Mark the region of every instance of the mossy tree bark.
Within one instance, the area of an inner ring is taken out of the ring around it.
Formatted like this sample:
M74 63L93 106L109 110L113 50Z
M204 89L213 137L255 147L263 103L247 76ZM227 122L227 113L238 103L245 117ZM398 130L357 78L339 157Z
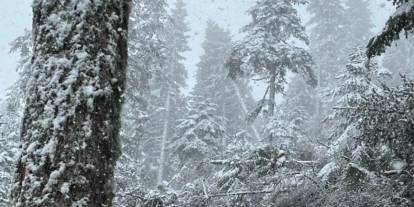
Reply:
M15 206L65 206L111 206L113 195L112 188L115 163L120 154L118 134L120 126L120 114L127 62L127 37L130 0L35 0L33 4L33 25L34 53L32 59L32 75L28 84L27 99L21 136L22 146L22 153L18 162L12 193L12 201Z

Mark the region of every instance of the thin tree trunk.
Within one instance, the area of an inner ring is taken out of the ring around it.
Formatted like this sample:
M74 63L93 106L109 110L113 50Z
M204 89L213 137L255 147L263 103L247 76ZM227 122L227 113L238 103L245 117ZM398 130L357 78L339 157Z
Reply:
M164 179L165 160L166 152L166 145L168 140L170 123L171 101L171 97L168 87L166 90L167 94L166 101L166 111L164 120L162 137L161 144L160 161L159 165L157 181L158 185L161 185Z
M222 111L221 117L226 117L226 109L225 104L223 104L222 108L221 112ZM227 140L225 136L223 136L221 142L222 140L222 147L225 148L226 148L227 144ZM226 122L227 121L224 121L224 125ZM216 98L215 100L217 100Z
M235 80L233 80L231 81L235 90L243 111L245 116L247 116L249 112L244 100L244 99L241 94L240 89L238 85ZM256 141L261 141L261 137L260 136L257 129L253 123L251 124L249 124L249 126L253 132L255 137L258 140Z
M127 37L130 0L107 0L103 1L77 0L54 1L50 0L35 0L33 4L33 24L34 52L32 60L32 76L28 84L27 98L21 136L22 144L22 153L17 166L12 193L13 206L29 207L112 206L113 195L112 187L115 164L120 154L118 133L120 126L120 114L127 62Z
M317 133L320 133L318 134L314 134L317 136L321 136L322 126L322 96L321 92L322 84L321 78L322 76L322 72L320 68L318 70L318 84L316 90L316 96L317 94L316 101L316 107L315 118L317 119L314 119L316 122Z
M269 86L270 86L269 90L269 94L268 113L270 118L272 118L274 116L275 106L276 87L275 83L276 79L276 74L277 73L273 72L269 82Z

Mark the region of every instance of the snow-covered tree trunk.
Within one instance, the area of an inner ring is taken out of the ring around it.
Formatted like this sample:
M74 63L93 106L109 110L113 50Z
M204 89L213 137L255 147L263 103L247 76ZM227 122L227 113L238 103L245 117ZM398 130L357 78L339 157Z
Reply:
M231 80L232 84L236 92L236 94L243 110L244 116L246 116L250 113L249 112L244 99L241 94L239 86L236 82L236 80ZM259 133L255 125L253 123L249 125L249 126L254 134L254 136L256 139L256 141L261 141L261 138Z
M127 63L127 35L130 0L67 0L63 1L47 0L35 0L33 4L33 32L34 42L32 64L32 74L28 84L27 99L21 135L22 153L17 166L12 193L12 202L16 206L111 206L113 197L112 186L115 163L120 154L118 135L120 124L121 97L124 89L125 71Z
M161 149L159 161L159 165L157 181L158 185L161 185L164 179L165 158L166 154L166 150L167 142L169 141L168 138L170 135L169 130L170 126L170 122L171 102L171 95L169 90L167 86L166 91L166 101L165 105L166 109L164 121L163 126L163 130L161 144Z
M276 89L276 85L275 80L276 82L276 76L275 71L272 71L271 77L269 83L269 94L268 111L269 117L273 117L274 116L275 104Z

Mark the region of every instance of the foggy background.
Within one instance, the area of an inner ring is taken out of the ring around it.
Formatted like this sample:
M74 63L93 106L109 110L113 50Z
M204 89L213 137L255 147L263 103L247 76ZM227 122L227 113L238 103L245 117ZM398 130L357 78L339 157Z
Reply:
M189 75L187 82L188 86L185 91L186 93L190 92L195 83L195 79L196 65L199 61L199 57L204 53L200 45L204 39L204 32L207 20L211 19L230 31L234 40L240 39L241 35L239 29L248 23L249 17L246 12L248 8L252 6L255 0L185 0L188 13L187 21L191 30L190 34L189 43L190 51L186 53L185 65ZM6 93L6 89L12 85L16 80L18 76L15 70L17 63L17 54L9 54L10 47L9 43L19 36L23 34L24 29L30 29L32 16L31 11L31 4L32 0L1 0L0 7L0 98L3 98ZM371 7L373 22L376 27L374 32L379 32L387 19L393 13L394 9L389 1L385 0L371 0ZM298 9L305 26L309 16L304 7ZM260 86L254 88L254 96L259 99L263 93Z

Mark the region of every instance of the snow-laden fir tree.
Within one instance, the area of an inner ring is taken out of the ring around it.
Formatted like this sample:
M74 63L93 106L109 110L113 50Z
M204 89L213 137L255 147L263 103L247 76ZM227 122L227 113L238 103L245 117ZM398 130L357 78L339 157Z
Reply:
M357 133L353 133L355 145L346 153L342 153L341 159L345 161L345 173L336 173L338 177L341 181L313 204L317 206L336 206L340 205L347 206L371 206L379 204L386 206L413 206L412 172L410 161L412 145L407 135L411 133L412 125L410 116L412 96L412 81L404 80L402 86L391 89L384 85L379 89L360 99L354 108L350 107L345 107L348 111L343 112L350 122L355 122ZM412 29L413 4L412 0L404 1L396 0L392 2L397 6L397 11L389 20L383 32L369 42L367 54L369 59L385 52L386 47L399 38L403 30L409 33ZM330 166L326 165L321 171L325 174L339 168L337 164ZM360 56L366 59L365 55Z
M335 145L347 145L352 137L351 131L355 130L357 120L354 120L351 111L357 107L368 94L372 93L374 89L378 89L374 82L375 74L378 69L378 64L374 61L368 61L367 57L366 57L364 48L356 47L349 56L349 61L345 68L340 73L337 77L338 84L331 92L335 98L335 102L336 106L334 112L330 115L328 119L334 121L332 132L330 139L336 140L333 142L346 142L344 143L336 143ZM333 148L340 147L336 146Z
M0 151L1 149L0 158L0 206L5 207L10 206L9 194L13 176L15 162L16 156L19 152L19 147L18 130L17 130L20 126L20 122L21 118L19 109L14 102L10 102L6 99L4 103L2 100L2 112L0 116L0 142L1 144Z
M310 158L314 158L322 153L320 146L316 146L316 140L309 139L317 134L316 129L319 127L317 122L314 122L313 118L315 115L317 106L315 101L317 97L315 91L315 89L308 85L302 77L295 75L290 81L283 101L281 104L281 111L286 115L284 115L290 123L296 125L295 129L299 130L302 138L298 140L298 145L295 146L296 149L299 149L298 154L301 158L299 159L304 159L309 160Z
M356 113L356 119L359 121L358 126L360 132L358 139L370 149L374 149L378 153L370 156L369 159L375 161L373 166L379 174L389 177L389 179L382 179L382 188L392 188L393 190L383 195L392 204L398 206L413 206L413 183L412 154L412 128L413 130L412 115L413 85L412 81L404 79L402 85L396 88L390 88L383 86L381 92L376 92L367 97L358 107ZM367 57L370 58L383 54L388 46L400 38L403 32L407 38L409 34L413 29L413 20L414 8L412 0L393 0L393 4L397 7L397 10L387 22L385 27L381 34L371 39L368 45ZM399 186L394 185L395 182L399 183Z
M370 166L383 175L390 177L393 181L401 183L395 189L394 193L390 196L397 198L394 202L400 206L411 206L414 202L413 190L414 182L412 175L414 172L413 163L413 147L414 143L412 138L414 126L413 117L414 89L414 84L412 80L404 79L401 86L394 88L390 88L383 86L381 92L376 92L368 96L358 107L356 117L359 121L358 128L360 132L358 139L370 149L377 153L371 155L370 160L376 161Z
M337 77L337 86L330 92L336 99L334 110L327 120L329 124L330 135L329 139L331 143L329 144L328 157L329 161L322 169L318 176L325 182L329 182L328 178L333 176L331 174L339 172L337 179L342 179L339 176L343 174L343 180L349 184L352 181L353 187L357 187L360 183L353 178L359 173L363 176L368 176L368 170L360 170L365 166L358 166L366 160L364 156L368 153L363 145L359 145L358 141L354 138L358 135L358 119L355 118L355 109L364 101L365 97L379 89L375 84L376 72L378 69L378 64L374 61L369 61L365 54L366 50L363 48L356 47L349 56L349 61L345 68L340 73ZM350 176L351 171L354 176Z
M0 137L1 143L0 152L0 206L11 206L10 202L8 198L13 176L15 162L19 153L19 143L21 124L21 120L23 116L25 91L30 73L30 61L32 53L31 32L26 30L24 34L14 40L11 44L11 52L19 54L19 60L17 70L19 74L19 78L11 87L7 89L7 93L4 101L1 101L2 112L0 114Z
M329 1L321 0L313 0L309 2L307 10L312 15L309 24L312 26L310 32L310 51L318 68L318 75L319 90L323 90L324 88L333 86L336 74L343 67L346 56L344 49L344 42L346 34L343 28L346 23L345 15L346 11L340 0L333 0Z
M176 187L181 187L186 184L199 179L207 179L209 175L213 172L211 168L205 164L210 160L222 155L226 147L227 136L226 131L223 125L223 117L217 116L217 105L202 97L195 96L190 99L188 111L184 119L180 120L177 129L178 132L176 138L170 142L169 148L171 149L173 159L170 160L172 166L176 169L175 174L169 182Z
M131 10L129 25L128 48L128 65L124 103L122 114L122 125L120 135L122 150L122 156L117 164L116 179L116 191L117 195L115 201L116 205L126 206L134 204L136 199L134 196L141 193L142 182L147 178L143 172L145 166L143 165L145 157L143 152L146 124L148 117L148 103L147 98L149 91L149 81L153 72L157 69L156 61L152 60L158 52L153 50L158 42L151 42L148 33L149 28L146 29L142 26L146 19L142 18L145 14L141 1L134 0Z
M366 95L354 109L349 117L352 121L356 120L356 129L358 133L352 135L355 137L352 148L343 150L335 161L334 165L327 165L322 169L320 174L325 176L329 173L336 174L337 181L330 183L327 193L318 201L316 206L333 206L342 205L347 206L351 205L356 206L371 206L379 204L387 206L402 206L407 207L413 205L413 171L412 157L413 153L412 132L413 126L412 117L413 87L414 85L412 81L405 79L400 87L390 88L384 85L378 90Z
M170 58L172 65L170 77L176 84L175 88L180 87L185 87L186 85L187 72L183 63L185 59L183 53L184 53L190 50L188 43L189 36L188 33L190 30L187 24L186 19L188 15L185 5L184 0L177 0L171 12L171 22L168 26L169 32L169 46L172 54Z
M150 187L154 187L162 182L167 173L165 169L166 144L173 135L174 137L176 120L180 118L185 112L185 100L181 91L185 84L187 73L182 63L183 57L183 53L189 49L187 45L187 30L185 20L186 14L184 2L177 2L176 6L172 11L171 15L167 12L168 5L165 0L156 1L144 0L136 1L136 35L137 39L135 45L138 49L134 55L133 61L137 64L135 67L142 72L140 78L145 80L147 89L144 96L146 111L148 118L146 125L145 135L142 141L141 151L145 154L144 161L145 169L142 175L146 179L143 179L145 186Z
M299 106L295 106L292 110L292 105L288 105L287 106L288 102L284 102L281 108L277 110L277 114L268 122L264 128L265 134L269 144L285 151L289 152L290 155L296 159L305 160L309 160L313 159L312 151L314 147L310 139L306 126L307 118L309 117L304 109Z
M124 138L123 148L125 152L123 157L125 161L119 164L119 177L129 190L122 189L120 194L142 193L143 188L152 188L159 182L163 181L167 170L163 160L166 156L167 151L165 145L170 137L175 136L176 120L184 116L186 103L181 90L185 87L186 71L182 62L184 58L182 54L188 50L186 33L188 29L185 20L186 15L185 4L181 1L177 1L171 15L168 14L166 1L134 1L130 24L129 49L129 70L123 118L124 120L122 134ZM135 182L129 179L135 177ZM133 196L129 195L129 199L133 199ZM124 170L125 176L121 175Z
M137 31L140 41L140 46L147 49L140 51L140 54L146 57L147 61L144 59L137 59L148 72L150 76L144 77L148 82L149 90L146 97L145 97L148 103L147 109L148 113L148 122L146 126L145 136L142 144L143 154L145 154L144 160L145 170L142 175L145 179L143 185L149 188L155 186L157 179L157 172L160 168L157 166L160 156L160 139L162 131L161 130L164 116L162 112L160 117L154 118L160 113L160 109L164 106L165 102L159 99L160 95L160 82L165 81L164 71L167 64L167 60L170 54L169 54L167 42L167 25L170 21L170 17L167 12L167 3L163 0L159 1L145 0L139 1L137 24L139 29Z
M298 141L298 137L294 136L292 133L296 132L292 130L289 119L288 121L286 115L280 109L276 110L276 111L276 115L268 122L264 128L266 137L270 140L268 140L269 145L276 146L281 149L285 149L286 150L291 148L297 145Z
M322 0L313 0L309 2L307 9L311 16L310 20L308 23L310 27L310 48L309 50L317 66L316 73L318 81L318 85L315 96L316 110L312 118L313 122L317 123L317 126L314 130L313 134L321 139L327 136L322 126L322 122L331 110L332 106L332 97L327 97L327 93L335 86L335 78L338 72L345 66L346 60L346 55L345 48L347 47L346 40L347 32L345 28L347 18L345 8L341 0L332 0L328 1Z
M186 100L182 91L186 86L187 72L183 62L185 60L184 53L190 50L188 46L188 37L187 33L189 29L186 23L187 12L183 1L178 0L172 10L172 14L168 25L167 26L167 42L168 56L167 63L164 67L159 84L160 90L158 99L161 103L159 113L156 117L160 118L155 121L162 123L162 133L160 137L160 144L159 163L157 181L158 184L162 184L170 174L171 169L168 169L168 164L166 160L169 156L168 154L167 145L171 138L176 135L177 123L179 119L183 118L186 112Z
M33 4L33 56L31 64L31 73L26 93L27 97L21 133L22 151L16 168L12 194L13 206L111 206L113 195L112 189L115 164L120 154L118 135L120 124L120 114L127 59L127 36L130 1L126 0L95 1L77 0L66 1L64 5L56 1L35 0Z
M19 53L19 58L17 70L19 77L18 81L14 85L10 90L10 95L15 97L16 102L19 103L19 107L22 107L24 102L25 94L27 83L31 74L30 69L31 66L30 63L32 56L32 36L31 31L25 30L24 34L15 39L11 44L11 51L9 52L15 53Z
M234 135L242 131L247 131L253 136L251 142L255 141L256 143L260 140L260 136L254 124L250 125L245 121L246 116L254 104L254 103L247 80L233 80L228 77L228 71L225 67L225 63L229 55L232 44L230 33L222 28L216 23L210 20L207 22L206 37L202 45L204 52L198 65L196 80L196 84L192 93L197 96L201 96L211 100L218 106L217 115L222 116L226 119L225 126L229 134Z
M310 55L306 50L300 47L296 46L295 42L309 43L306 33L294 5L303 3L303 1L291 0L260 0L248 11L253 21L242 30L246 33L246 37L240 42L235 45L227 64L229 68L231 77L235 78L239 76L244 75L266 81L268 88L266 96L258 108L252 115L257 117L258 111L267 104L270 117L274 115L275 98L276 94L284 91L284 86L286 82L286 75L288 71L301 74L311 85L316 85L316 80L312 68L314 64Z
M383 54L386 50L386 47L390 46L396 40L400 39L402 33L407 37L409 33L413 32L414 26L414 21L412 17L414 13L414 0L392 0L393 4L395 5L397 10L390 18L387 22L386 25L381 33L370 40L368 47L367 54L369 58Z
M0 116L0 151L1 149L0 156L0 207L6 207L10 206L9 194L12 183L14 168L17 157L15 156L19 154L19 133L21 118L22 110L20 103L16 103L14 99L10 99L10 95L7 95L7 97L2 104L4 108Z

